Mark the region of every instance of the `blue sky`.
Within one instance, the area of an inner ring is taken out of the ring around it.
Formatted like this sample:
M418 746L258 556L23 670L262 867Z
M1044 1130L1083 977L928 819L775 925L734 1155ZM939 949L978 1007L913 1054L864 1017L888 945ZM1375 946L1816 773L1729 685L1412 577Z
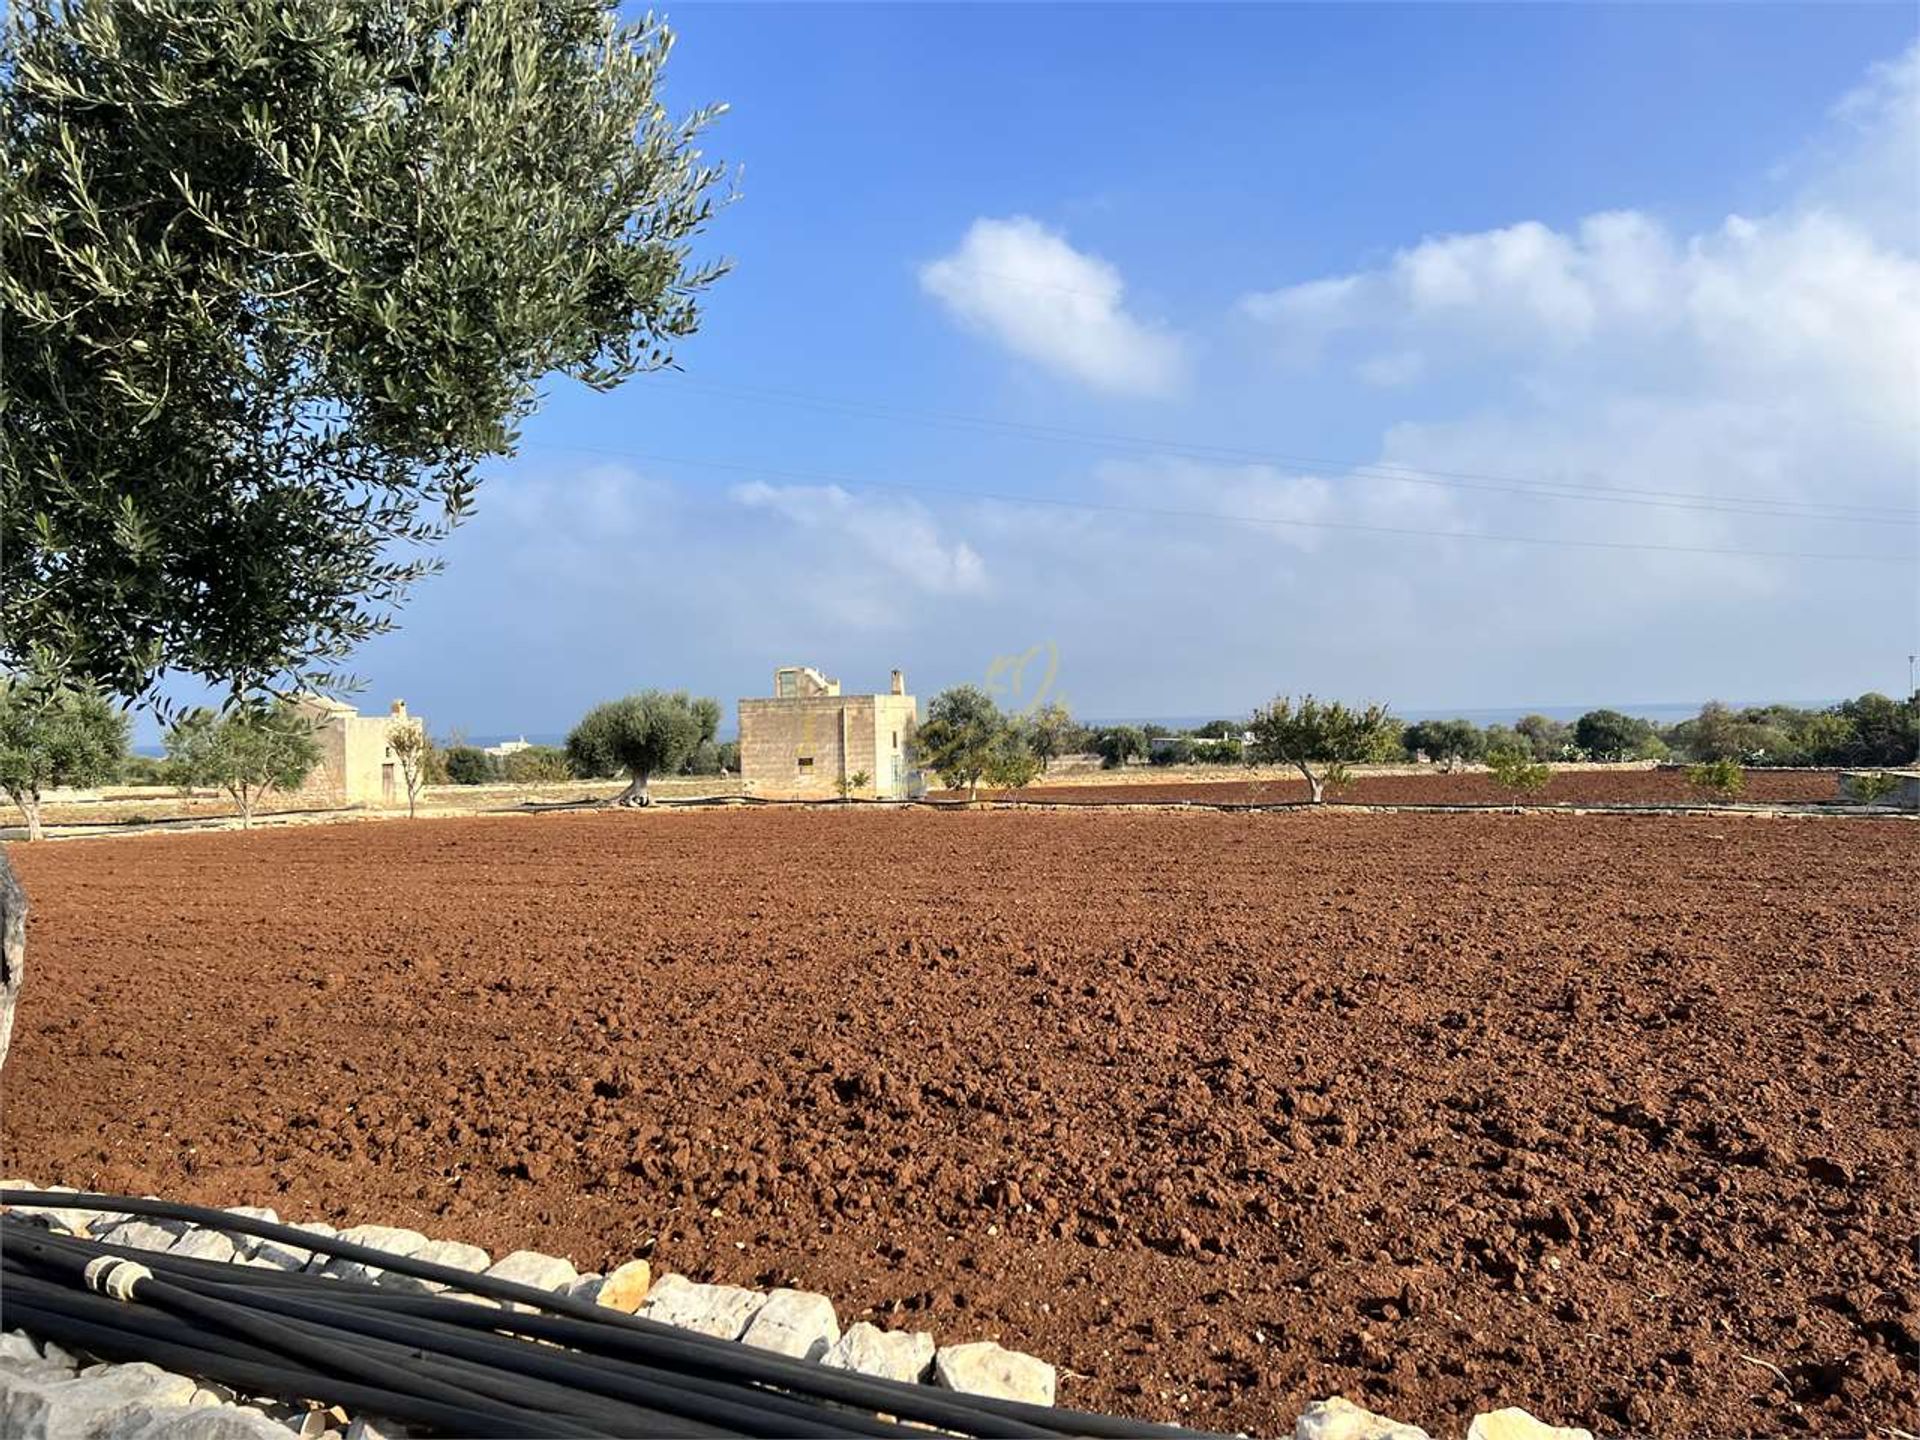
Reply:
M1813 698L1898 686L1917 638L1915 540L1920 334L1919 92L1912 7L838 7L676 6L669 103L729 102L707 149L740 168L739 195L705 242L734 260L675 376L642 377L610 396L558 386L400 621L359 657L367 707L401 694L440 731L557 733L596 700L651 684L735 697L762 692L776 663L813 663L862 688L900 664L922 698L1035 648L1056 661L1055 689L1088 716L1238 712L1282 690L1387 700L1406 709L1771 696Z

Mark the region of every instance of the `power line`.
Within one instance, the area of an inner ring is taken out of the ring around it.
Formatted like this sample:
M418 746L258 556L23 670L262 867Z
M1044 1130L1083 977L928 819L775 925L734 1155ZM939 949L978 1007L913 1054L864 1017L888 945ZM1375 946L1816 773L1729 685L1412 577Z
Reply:
M1674 545L1645 542L1589 540L1470 531L1453 531L1335 521L1316 521L1161 507L1136 506L980 490L918 482L878 480L829 472L801 470L750 463L573 444L538 444L528 448L568 451L855 488L937 494L967 499L1160 519L1186 519L1252 525L1440 539L1470 540L1571 548L1719 556L1913 564L1915 557L1880 553L1838 553Z
M675 377L679 386L712 394L866 418L965 430L1010 433L1044 441L1169 454L1190 458L1251 462L1320 473L1441 488L1508 493L1536 499L1561 499L1775 518L1851 523L1920 522L1920 510L1841 503L1714 495L1700 492L1654 490L1592 482L1544 480L1401 465L1393 462L1349 462L1208 444L1167 440L941 411L916 410L873 402L816 396L764 387L737 386Z

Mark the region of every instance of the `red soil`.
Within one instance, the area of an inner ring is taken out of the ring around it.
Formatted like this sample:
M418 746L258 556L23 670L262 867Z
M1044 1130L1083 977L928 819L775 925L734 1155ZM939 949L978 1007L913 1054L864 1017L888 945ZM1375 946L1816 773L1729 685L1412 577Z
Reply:
M1185 801L1225 804L1304 802L1311 798L1305 779L1185 780L1127 780L1105 783L1096 777L1082 784L1040 784L1021 792L1018 798L1029 803L1157 803ZM1712 803L1716 798L1691 785L1681 770L1557 770L1544 789L1519 798L1532 805ZM1328 801L1364 804L1513 804L1516 797L1481 772L1362 776L1347 786L1326 791ZM1745 772L1745 786L1736 799L1742 803L1838 802L1838 773L1757 769Z
M1493 1403L1618 1434L1879 1433L1913 1415L1920 1283L1913 1253L1919 828L1898 820L1335 814L772 812L437 821L12 847L35 907L28 987L7 1077L0 1174L218 1203L271 1203L290 1216L405 1224L502 1249L529 1245L599 1267L640 1252L700 1278L823 1289L843 1311L959 1340L995 1336L1061 1364L1066 1402L1275 1434L1311 1399L1340 1392L1444 1435Z

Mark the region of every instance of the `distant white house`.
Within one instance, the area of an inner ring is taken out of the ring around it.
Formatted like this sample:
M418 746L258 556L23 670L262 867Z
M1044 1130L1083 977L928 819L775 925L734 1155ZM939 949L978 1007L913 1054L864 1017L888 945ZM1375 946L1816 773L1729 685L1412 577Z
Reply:
M483 753L496 759L501 759L534 747L522 737L484 748Z

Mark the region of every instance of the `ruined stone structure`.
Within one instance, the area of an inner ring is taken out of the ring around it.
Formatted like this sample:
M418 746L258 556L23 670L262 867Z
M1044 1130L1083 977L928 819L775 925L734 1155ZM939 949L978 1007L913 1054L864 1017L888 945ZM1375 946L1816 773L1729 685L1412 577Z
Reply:
M408 714L404 700L395 700L386 715L363 716L343 701L320 695L305 695L294 701L297 707L312 718L315 738L321 750L321 761L299 793L299 798L313 805L404 807L407 802L405 774L387 742L391 725L399 724L421 731L424 721Z
M851 793L866 798L897 799L919 793L923 788L912 758L918 706L906 691L901 671L892 671L889 693L843 696L838 682L809 667L783 667L775 672L773 697L739 700L740 768L752 794L772 798L834 798L841 794L841 785L864 773L867 783L852 787Z

